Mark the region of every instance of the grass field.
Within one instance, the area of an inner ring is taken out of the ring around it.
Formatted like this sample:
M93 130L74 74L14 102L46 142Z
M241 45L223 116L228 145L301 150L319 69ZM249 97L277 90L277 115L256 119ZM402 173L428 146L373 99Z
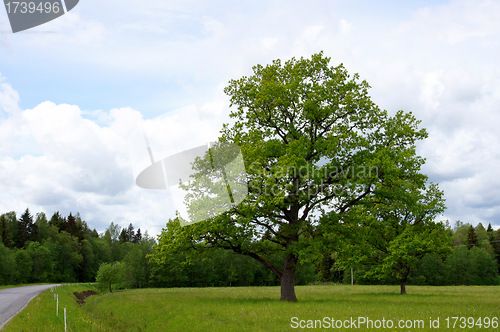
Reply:
M397 328L400 320L405 324L424 324L411 330L431 330L429 319L439 319L440 330L473 331L499 330L491 327L486 329L477 325L479 317L484 324L486 317L500 319L500 286L429 287L419 286L408 286L408 295L402 296L398 294L399 286L356 286L340 285L318 286L300 286L296 288L299 303L284 303L279 301L279 287L209 288L190 288L130 290L91 296L81 307L72 292L92 289L93 285L71 285L57 288L60 303L59 316L55 315L55 302L50 291L45 292L31 302L26 309L17 316L5 327L4 331L64 331L64 322L62 316L62 307L67 307L68 331L280 331L293 330L292 326L314 324L314 320L320 320L323 328L328 327L324 319L331 323L331 319L357 321L356 327L362 330L371 330L367 322L360 326L358 316L371 320L373 325L383 324L382 319L386 320L386 327L392 319L393 328L385 330L410 330ZM450 326L454 321L453 317L473 317L474 325L467 325L471 319L460 329L460 320L456 322L455 329L446 329L448 316Z

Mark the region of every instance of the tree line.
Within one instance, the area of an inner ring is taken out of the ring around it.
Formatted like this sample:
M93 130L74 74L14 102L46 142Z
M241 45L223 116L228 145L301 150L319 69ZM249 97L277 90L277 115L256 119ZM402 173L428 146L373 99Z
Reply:
M439 252L425 252L415 261L407 278L408 284L421 285L500 285L500 229L494 231L490 223L486 230L480 222L476 226L458 221L451 228L447 223L443 224L443 235L447 240L448 245L446 250ZM351 266L354 270L354 278L358 284L393 284L400 280L390 273L384 273L383 268L375 262L364 261L358 260L351 260ZM338 281L350 279L350 274L346 275L339 267L346 267L346 264L338 264L338 251L325 259L321 266L321 279L330 281L332 277ZM393 272L391 269L384 272Z
M28 208L18 219L14 211L0 215L0 284L11 284L45 282L100 282L104 289L155 287L220 287L243 286L273 286L281 284L279 278L272 272L254 259L219 248L199 251L194 248L181 252L167 254L157 242L139 229L136 232L132 224L123 228L112 222L102 235L89 227L79 214L63 217L56 211L49 220L44 213L38 213L33 217ZM425 253L414 264L408 278L408 284L431 285L485 285L500 284L500 229L494 231L490 223L486 229L481 223L475 226L457 221L453 227L443 223L442 231L449 249L444 255L434 252ZM295 282L299 285L315 283L350 283L352 266L356 284L396 284L400 281L392 275L381 272L379 263L372 261L346 266L342 251L347 244L338 238L333 246L324 246L320 256L311 255L298 266ZM177 223L170 220L159 238L161 243ZM269 259L274 264L282 264L282 255L276 254ZM360 253L351 247L350 251L352 258Z
M101 235L94 229L89 228L88 224L78 214L74 215L70 213L67 217L63 217L59 212L55 212L49 219L45 213L37 213L34 217L27 208L24 213L18 218L15 212L4 213L0 217L0 284L11 284L53 282L94 282L101 264L122 261L127 263L129 285L136 287L147 285L149 278L147 274L147 254L151 253L155 241L147 235L147 231L143 236L139 228L136 232L132 224L122 229L119 225L112 223Z
M438 251L425 252L409 264L410 270L405 281L410 285L500 285L500 229L494 231L490 224L486 230L480 222L476 227L457 221L453 228L445 223L438 229L445 246ZM267 285L279 285L280 281L277 276L254 259L219 248L207 250L198 250L194 247L185 251L173 253L164 250L161 244L168 242L179 222L172 219L159 237L159 242L150 258L152 284L160 287L253 286ZM365 248L355 248L346 244L352 244L338 237L328 245L324 245L319 257L312 253L297 267L296 284L351 283L351 268L353 268L354 280L355 284L401 284L396 271L382 260L373 260L368 256L359 256L361 252L373 250L369 244L359 244ZM281 264L283 257L277 254L269 258L275 264ZM385 251L389 248L390 244L385 243ZM379 236L375 241L380 241L383 236Z

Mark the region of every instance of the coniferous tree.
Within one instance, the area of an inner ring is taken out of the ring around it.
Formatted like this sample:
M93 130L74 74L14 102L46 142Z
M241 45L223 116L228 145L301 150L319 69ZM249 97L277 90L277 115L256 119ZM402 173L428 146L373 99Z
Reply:
M135 237L134 227L133 227L132 223L130 223L127 229L128 242L133 242L133 241Z
M12 211L2 215L5 221L5 232L7 232L3 234L4 238L4 245L9 248L11 248L15 247L15 245L14 240L17 233L17 225L18 223L16 213Z
M21 248L29 241L35 241L38 234L38 227L34 224L32 215L30 213L28 207L24 213L18 221L17 228L17 232L16 236L14 240L16 247Z
M491 223L489 223L487 228L487 232L489 241L494 248L494 246L495 233L491 225Z
M60 231L64 230L64 225L66 221L65 218L62 217L58 211L52 215L52 216L49 222L50 225L58 228L58 231Z
M142 240L142 236L140 228L139 228L136 233L134 237L133 243L134 241L134 243L138 243Z
M0 218L0 242L1 242L7 247L9 247L10 241L7 221L5 215L1 215Z
M124 243L129 242L129 236L127 230L128 229L123 228L120 233L119 237L119 241L120 243Z
M70 213L67 219L65 226L65 231L66 231L73 236L77 235L76 234L76 218Z
M477 239L478 243L478 247L482 248L487 252L494 258L496 258L495 252L491 242L490 237L488 232L481 223L478 223L474 229Z
M467 238L467 245L468 249L470 249L475 246L477 247L478 245L478 239L473 226L471 225L469 228L469 230Z

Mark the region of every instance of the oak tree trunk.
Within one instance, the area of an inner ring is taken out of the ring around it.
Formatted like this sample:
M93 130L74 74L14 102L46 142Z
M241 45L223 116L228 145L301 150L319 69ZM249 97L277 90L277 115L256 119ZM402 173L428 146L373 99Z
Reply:
M401 280L400 283L400 294L402 295L406 294L406 290L405 286L406 282L405 280Z
M286 257L283 272L280 278L281 288L281 296L280 300L283 301L293 302L297 302L297 298L296 298L294 286L295 280L295 275L297 262L297 258L292 254L291 254Z

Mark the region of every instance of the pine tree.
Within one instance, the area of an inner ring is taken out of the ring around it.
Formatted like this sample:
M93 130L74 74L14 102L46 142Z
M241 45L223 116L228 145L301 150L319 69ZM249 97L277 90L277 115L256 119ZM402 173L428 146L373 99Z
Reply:
M491 223L489 223L487 229L488 239L490 243L494 246L495 234L491 225Z
M134 241L134 243L138 243L142 240L142 236L140 228L139 228L136 233L134 237L133 243Z
M133 227L132 223L130 223L127 229L127 233L128 239L129 242L133 242L133 241L135 237L134 227Z
M473 226L471 225L469 229L468 235L467 238L467 245L468 249L470 249L475 246L477 247L478 245L478 239Z
M70 213L67 219L67 221L65 225L65 229L70 235L75 236L77 235L76 232L77 231L76 218Z
M129 242L130 239L129 238L128 233L126 228L123 228L120 233L119 237L119 241L120 243L124 243Z
M8 230L7 219L6 221L5 215L1 215L0 218L0 241L7 247L9 247L10 241Z
M53 227L57 227L59 231L65 230L64 229L66 220L62 217L58 211L52 215L52 216L49 222L49 224Z
M15 247L22 248L26 242L31 241L36 241L38 234L38 228L36 224L34 224L32 215L30 213L28 207L24 213L18 221L17 226L17 233L14 239Z

